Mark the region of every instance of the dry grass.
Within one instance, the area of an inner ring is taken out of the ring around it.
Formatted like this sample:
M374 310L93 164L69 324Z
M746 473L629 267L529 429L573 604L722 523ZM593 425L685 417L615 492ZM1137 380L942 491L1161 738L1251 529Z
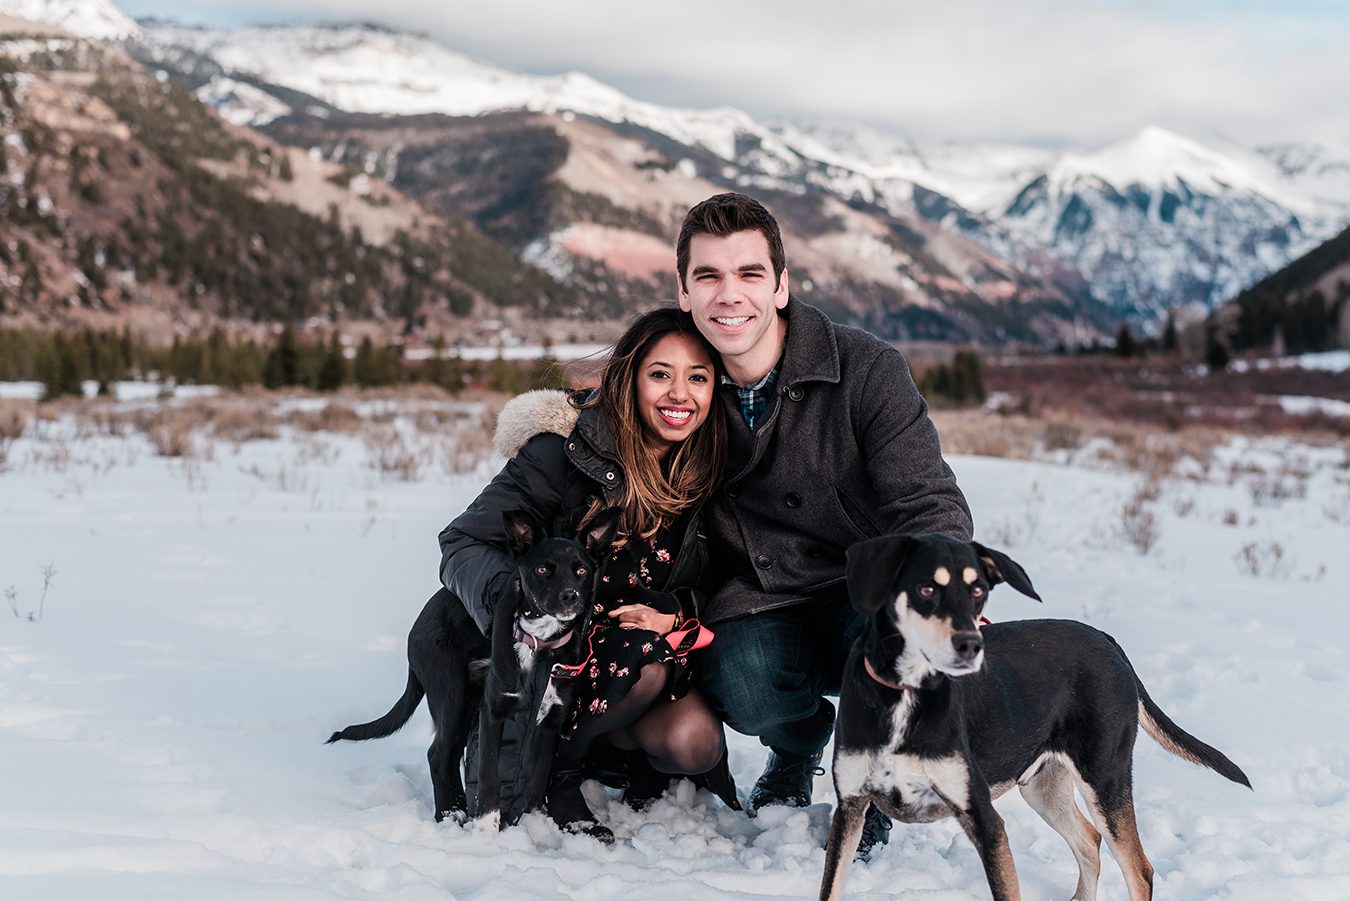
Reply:
M8 469L9 452L14 442L23 436L28 429L29 417L25 404L8 400L0 400L0 474Z

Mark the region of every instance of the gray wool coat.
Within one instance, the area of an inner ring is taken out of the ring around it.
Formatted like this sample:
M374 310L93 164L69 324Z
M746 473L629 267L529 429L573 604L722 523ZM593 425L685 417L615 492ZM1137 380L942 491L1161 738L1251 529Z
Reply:
M791 298L785 312L789 325L779 376L767 410L753 432L745 425L734 388L719 388L728 418L730 446L727 479L704 508L711 555L704 587L710 597L703 620L713 623L832 595L844 596L845 550L853 542L886 534L940 533L968 541L974 530L968 505L941 453L938 436L901 352L863 330L834 324L818 309Z

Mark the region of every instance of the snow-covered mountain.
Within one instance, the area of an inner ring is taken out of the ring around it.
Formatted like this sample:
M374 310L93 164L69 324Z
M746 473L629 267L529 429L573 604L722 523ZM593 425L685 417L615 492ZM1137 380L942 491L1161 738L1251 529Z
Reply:
M117 40L139 36L140 30L136 23L122 12L111 0L0 0L0 14L57 26L78 36L100 40Z
M898 137L848 125L763 124L735 109L679 110L635 100L579 72L548 76L522 75L473 60L428 38L368 25L310 26L216 30L147 21L146 40L159 48L182 47L215 59L225 71L198 91L237 121L266 122L284 113L275 99L229 79L239 73L316 97L345 111L407 114L433 112L467 116L506 110L571 113L640 126L685 145L709 151L741 170L748 186L823 190L843 199L875 203L898 215L916 214L973 238L1022 266L1042 271L1077 271L1098 299L1124 314L1147 319L1180 302L1217 303L1303 252L1350 220L1350 164L1338 169L1336 157L1296 145L1258 152L1232 146L1215 147L1152 126L1118 144L1088 152L987 145L918 145Z
M1148 320L1178 303L1219 303L1350 223L1350 149L1283 145L1254 150L1211 138L1202 142L1153 127L1108 148L1059 152L1037 147L919 143L850 124L762 123L736 108L676 109L639 101L578 71L548 76L523 75L470 58L428 37L366 24L292 26L219 30L148 20L141 22L141 55L181 73L186 55L211 62L192 79L198 96L236 123L263 126L294 113L323 114L306 96L345 112L384 114L440 113L468 117L506 111L531 111L562 119L574 115L645 130L682 174L750 190L826 195L849 204L873 204L895 217L919 217L973 241L1034 276L1081 285L1118 314ZM47 21L79 19L80 33L92 33L94 21L125 19L107 0L0 0L0 9L12 8ZM107 37L127 34L109 27Z
M993 217L1007 235L990 235L992 242L1017 259L1047 250L1071 262L1088 278L1096 296L1123 312L1154 315L1180 303L1217 304L1319 243L1345 219L1347 208L1297 194L1296 187L1265 159L1249 153L1239 159L1168 131L1150 126L1128 140L1091 153L1062 155Z
M308 94L350 112L405 114L440 113L463 117L510 110L579 114L649 128L684 144L704 148L726 159L733 159L748 135L764 146L764 168L774 175L795 163L797 155L769 130L741 111L726 107L704 110L676 109L638 101L578 71L550 76L533 76L510 72L453 51L429 37L396 31L368 23L330 26L305 25L224 30L189 27L170 22L145 21L145 37L153 46L187 48L214 59L224 68ZM260 108L259 113L270 117L274 111Z
M876 187L874 199L888 206L909 203L906 184L918 185L911 200L919 211L947 226L957 228L1031 270L1070 264L1086 279L1096 297L1122 313L1148 319L1173 306L1190 302L1213 306L1310 249L1350 221L1350 154L1308 145L1288 145L1256 151L1218 140L1206 144L1152 125L1124 141L1097 150L1056 153L1025 148L962 146L923 148L840 127L811 133L839 158L861 160L859 168ZM955 206L924 200L925 187L955 201Z

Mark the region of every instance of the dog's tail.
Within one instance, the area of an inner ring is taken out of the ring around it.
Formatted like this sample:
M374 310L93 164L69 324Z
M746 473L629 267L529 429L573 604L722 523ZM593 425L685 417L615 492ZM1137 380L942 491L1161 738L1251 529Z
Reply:
M426 693L410 668L406 687L402 696L384 716L368 723L352 725L332 734L326 743L331 743L341 740L357 741L386 737L399 730L411 717Z
M1186 732L1174 723L1151 699L1136 672L1135 677L1139 699L1139 722L1144 731L1166 750L1175 755L1194 763L1210 768L1231 781L1251 788L1251 783L1243 771L1223 753Z

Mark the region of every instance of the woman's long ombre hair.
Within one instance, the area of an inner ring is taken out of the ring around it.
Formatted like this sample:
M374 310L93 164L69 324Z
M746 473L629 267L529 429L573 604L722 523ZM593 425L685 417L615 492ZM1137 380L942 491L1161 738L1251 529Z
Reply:
M599 406L608 415L614 436L618 461L625 476L625 496L622 501L621 534L627 538L650 538L700 499L711 493L723 473L727 430L716 392L721 363L715 350L698 331L691 316L675 307L661 307L638 316L617 342L602 374L599 393L586 401L583 406ZM705 350L715 369L712 375L714 390L704 423L686 439L674 445L663 460L653 450L653 445L638 411L637 381L641 364L655 343L670 334L687 335ZM583 517L584 524L604 505L599 501Z

